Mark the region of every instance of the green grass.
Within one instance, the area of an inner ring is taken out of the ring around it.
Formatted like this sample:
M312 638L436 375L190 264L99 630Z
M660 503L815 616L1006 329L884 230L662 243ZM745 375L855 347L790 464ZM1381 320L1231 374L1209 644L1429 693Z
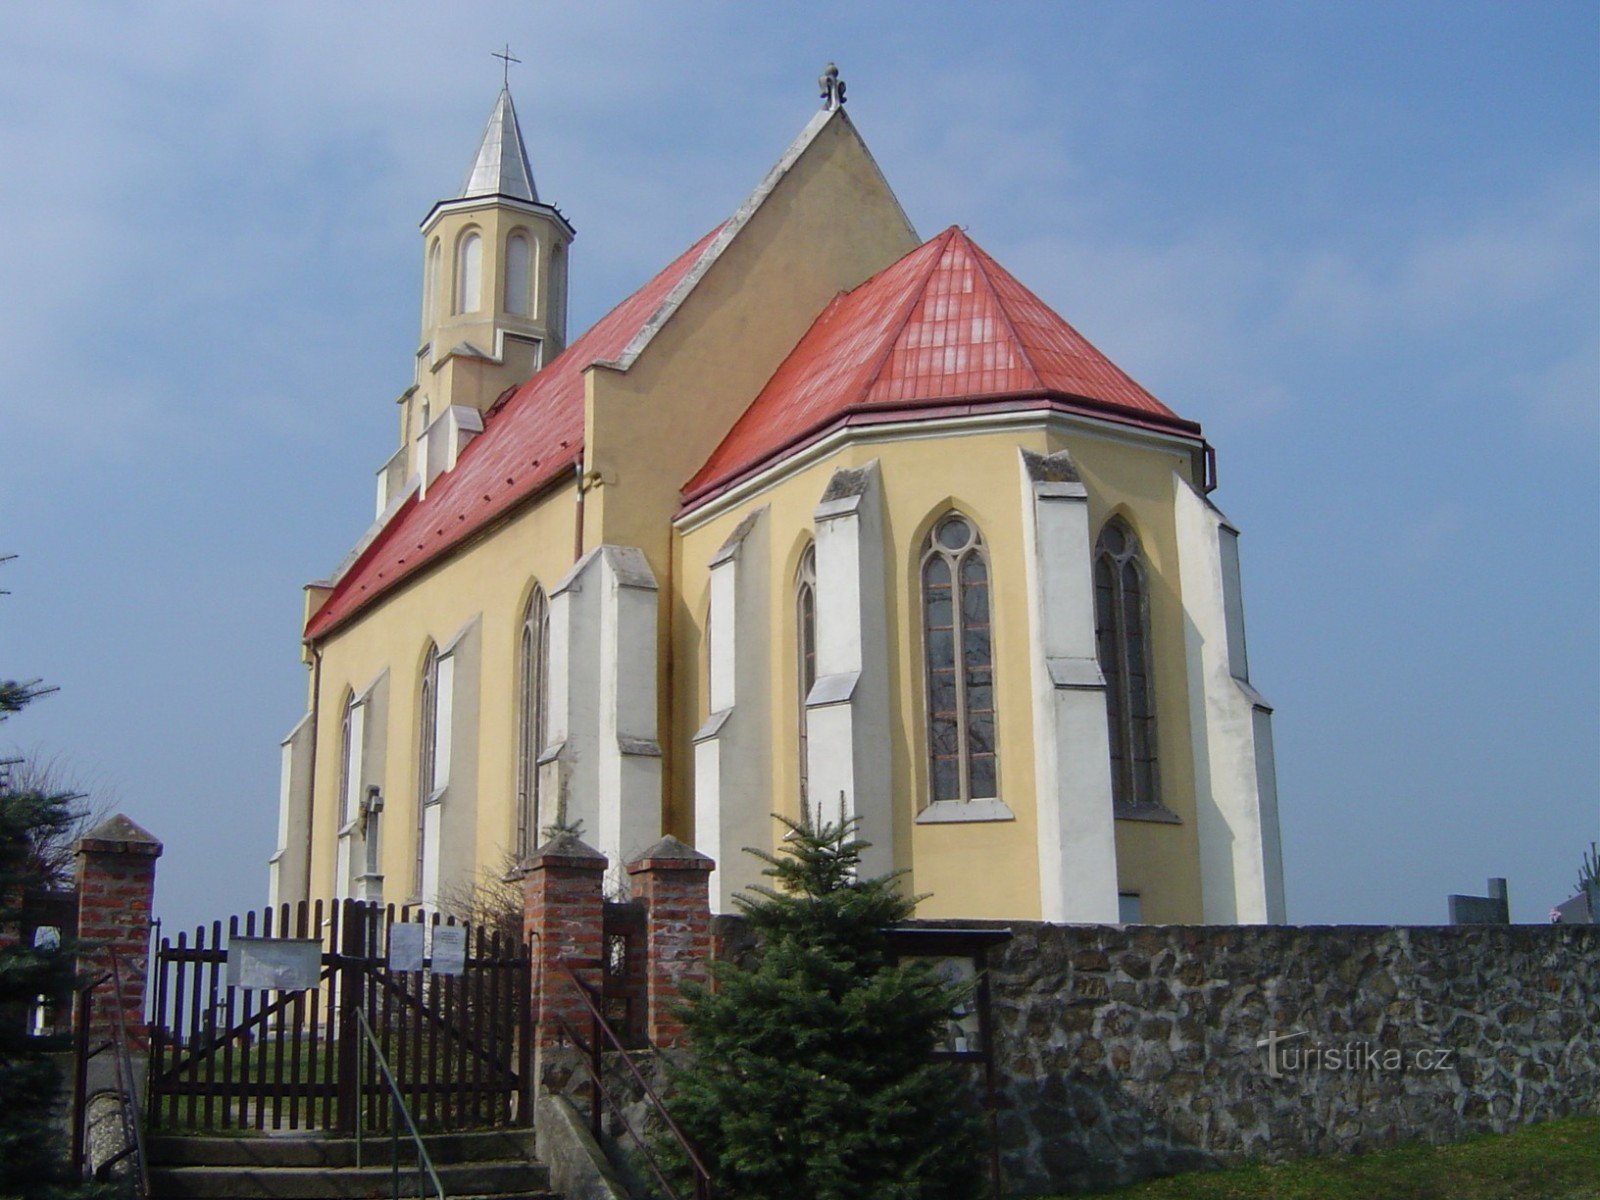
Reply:
M1314 1159L1282 1164L1256 1164L1216 1171L1188 1173L1090 1195L1119 1197L1125 1200L1600 1200L1600 1117L1577 1117L1531 1125L1506 1135L1483 1135L1445 1146L1414 1145L1356 1156Z

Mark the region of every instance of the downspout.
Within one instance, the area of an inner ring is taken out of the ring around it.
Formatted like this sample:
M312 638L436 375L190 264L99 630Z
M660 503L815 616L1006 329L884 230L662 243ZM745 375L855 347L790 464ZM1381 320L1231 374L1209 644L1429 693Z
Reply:
M575 498L574 563L581 559L584 551L584 528L585 494L586 490L582 456L575 464L576 493Z

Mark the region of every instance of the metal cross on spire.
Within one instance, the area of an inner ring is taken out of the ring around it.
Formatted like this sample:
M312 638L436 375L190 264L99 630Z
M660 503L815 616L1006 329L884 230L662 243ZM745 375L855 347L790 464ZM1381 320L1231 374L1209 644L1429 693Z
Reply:
M510 51L509 42L504 47L503 52L491 52L491 56L501 59L503 63L503 87L509 88L509 66L513 63L520 64L522 60L515 57Z

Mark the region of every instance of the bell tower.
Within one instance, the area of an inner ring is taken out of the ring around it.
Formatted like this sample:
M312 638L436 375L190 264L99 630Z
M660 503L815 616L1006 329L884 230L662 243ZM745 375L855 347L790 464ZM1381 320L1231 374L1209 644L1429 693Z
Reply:
M509 87L502 87L458 195L435 204L421 224L423 243L423 293L421 331L414 385L402 398L401 449L421 443L429 428L453 410L470 409L480 416L507 388L523 382L563 350L566 336L568 248L576 232L559 210L539 199Z

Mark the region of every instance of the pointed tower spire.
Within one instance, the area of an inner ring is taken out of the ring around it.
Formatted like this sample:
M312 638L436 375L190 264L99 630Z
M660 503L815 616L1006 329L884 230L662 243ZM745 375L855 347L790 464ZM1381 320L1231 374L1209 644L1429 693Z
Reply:
M426 480L451 467L462 440L459 431L482 428L482 416L507 387L522 383L564 350L566 339L568 248L576 232L563 214L538 196L510 91L503 84L465 180L457 194L434 204L420 225L424 244L421 336L413 385L403 396L401 445L382 473L377 506L381 513L414 473ZM508 67L515 59L508 49L500 57Z
M484 196L502 195L532 203L539 203L538 196L509 87L503 86L486 126L478 150L457 198L462 199Z

